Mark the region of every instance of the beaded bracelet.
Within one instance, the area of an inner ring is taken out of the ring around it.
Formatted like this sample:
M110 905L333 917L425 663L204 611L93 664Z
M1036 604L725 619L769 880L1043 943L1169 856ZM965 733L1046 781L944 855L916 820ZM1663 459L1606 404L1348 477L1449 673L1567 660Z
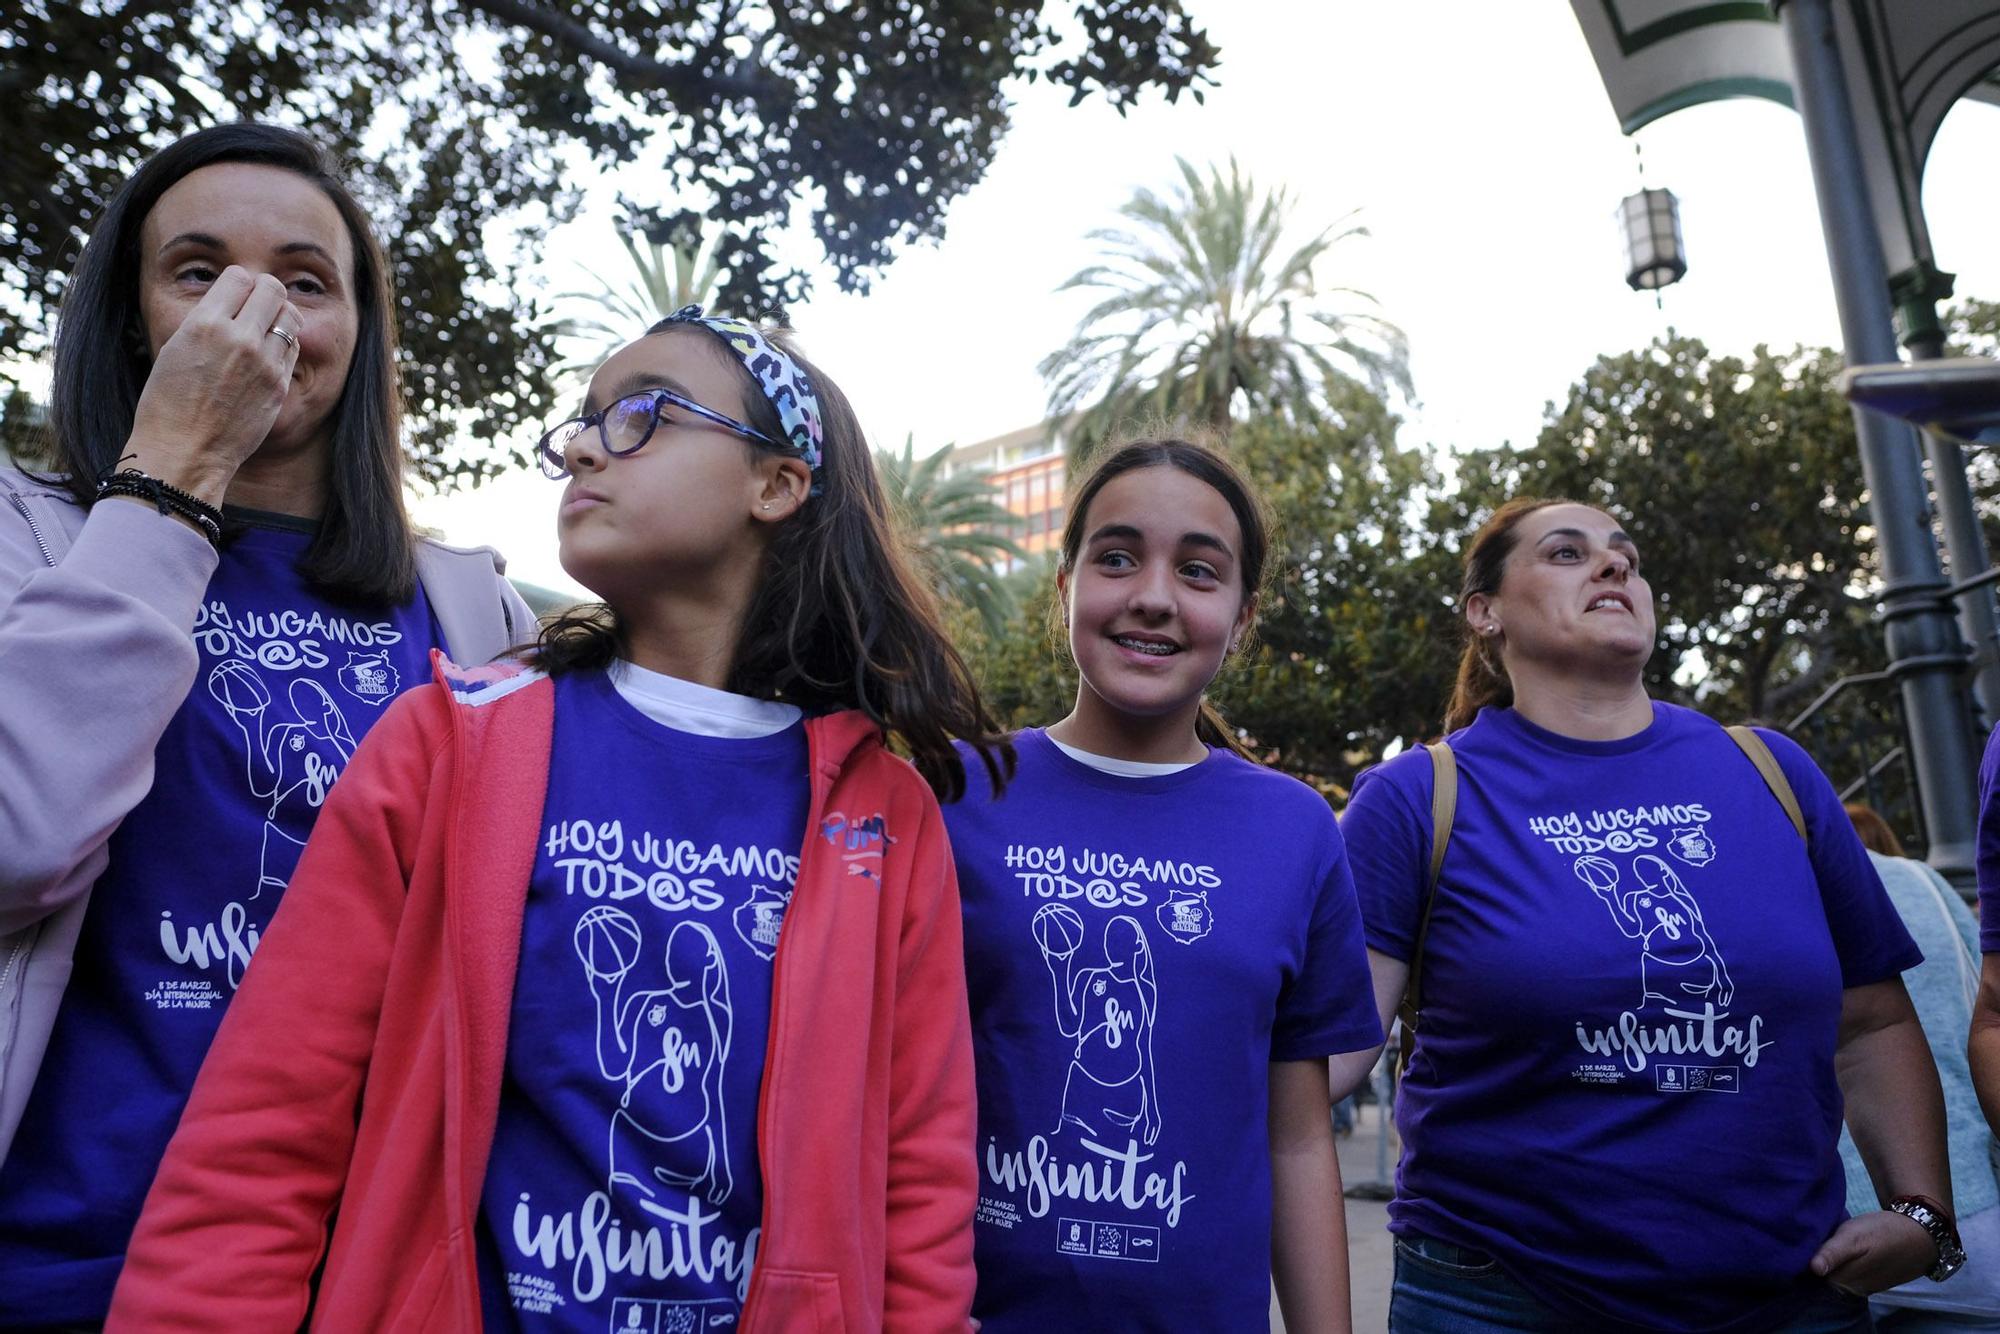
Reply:
M108 496L125 496L144 499L154 504L162 515L174 514L193 524L213 546L219 549L222 543L222 515L220 510L183 490L135 469L126 469L100 477L96 494L100 500Z

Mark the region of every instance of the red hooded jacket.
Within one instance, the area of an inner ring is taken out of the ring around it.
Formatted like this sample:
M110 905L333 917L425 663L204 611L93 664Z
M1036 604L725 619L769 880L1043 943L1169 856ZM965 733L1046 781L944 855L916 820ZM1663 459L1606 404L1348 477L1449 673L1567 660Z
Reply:
M500 668L465 674L439 660L437 684L410 692L372 729L329 799L285 898L226 1017L144 1208L110 1312L110 1330L264 1331L299 1327L343 1331L477 1331L481 1324L474 1227L496 1122L522 921L550 764L554 690L546 677ZM773 968L771 1019L756 1137L765 1189L761 1238L743 1313L742 1334L970 1330L976 1115L956 879L940 813L930 790L858 712L808 720L811 794L806 841ZM879 816L891 835L880 882L847 876L837 843L845 826Z

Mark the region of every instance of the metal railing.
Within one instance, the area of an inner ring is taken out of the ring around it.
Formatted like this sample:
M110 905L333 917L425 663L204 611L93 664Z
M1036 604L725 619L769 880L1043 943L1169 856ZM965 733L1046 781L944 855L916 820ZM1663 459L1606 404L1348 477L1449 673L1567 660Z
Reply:
M1779 729L1803 746L1832 781L1842 802L1861 800L1875 808L1903 839L1907 854L1921 858L1930 846L1914 772L1910 764L1907 732L1892 670L1853 674L1835 681Z

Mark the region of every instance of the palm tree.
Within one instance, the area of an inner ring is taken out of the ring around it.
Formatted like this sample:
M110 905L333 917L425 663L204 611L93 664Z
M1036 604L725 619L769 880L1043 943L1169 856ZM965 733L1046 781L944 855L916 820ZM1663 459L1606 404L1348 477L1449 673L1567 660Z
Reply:
M1315 271L1336 244L1370 234L1349 212L1281 258L1292 202L1283 188L1263 193L1232 158L1226 175L1213 165L1204 173L1177 157L1182 182L1166 198L1143 188L1119 211L1133 229L1100 228L1089 235L1102 246L1102 260L1074 274L1059 290L1094 289L1106 294L1081 320L1070 342L1041 362L1053 418L1090 406L1072 439L1088 444L1120 422L1139 416L1186 417L1224 430L1236 408L1305 417L1324 409L1332 387L1358 381L1380 396L1391 388L1411 394L1405 335L1378 313L1375 298L1351 285L1321 285Z
M718 257L722 233L684 214L661 230L645 231L631 217L618 225L617 233L634 270L621 283L610 280L586 266L583 270L596 287L557 294L556 301L588 304L596 313L558 318L549 327L555 335L581 345L557 370L558 376L584 378L605 356L643 333L650 325L686 305L709 303L725 274Z
M915 457L913 438L907 436L901 454L877 449L874 457L892 511L914 556L941 598L973 607L992 634L1001 634L1014 608L1014 595L1003 579L1008 561L1026 560L1027 553L1005 532L1015 519L998 501L984 475L972 473L944 474L954 447L949 445L921 459Z

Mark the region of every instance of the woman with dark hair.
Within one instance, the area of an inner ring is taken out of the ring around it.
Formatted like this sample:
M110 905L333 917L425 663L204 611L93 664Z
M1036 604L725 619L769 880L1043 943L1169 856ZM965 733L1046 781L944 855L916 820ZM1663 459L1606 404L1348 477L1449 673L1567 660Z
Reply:
M439 680L397 702L335 794L258 962L200 1077L135 1232L110 1323L132 1330L321 1328L967 1332L972 1293L973 1097L957 893L937 798L964 785L953 737L972 743L997 781L1006 753L926 590L899 551L865 437L844 396L779 331L686 309L611 356L594 374L583 416L553 426L540 446L549 473L567 481L557 520L564 568L604 602L550 627L523 660Z
M946 810L962 887L979 1106L976 1314L989 1334L1048 1331L1241 1330L1266 1327L1273 1287L1291 1330L1351 1329L1345 1224L1329 1101L1358 1085L1380 1049L1358 909L1338 826L1319 792L1256 761L1204 694L1253 628L1270 542L1264 508L1226 457L1189 441L1158 438L1111 448L1076 486L1056 568L1059 608L1077 678L1074 708L1062 720L1017 734L1018 773L1003 795L982 784Z
M1647 696L1642 672L1655 644L1654 602L1633 540L1609 513L1565 501L1513 500L1499 509L1469 545L1460 606L1468 637L1443 741L1399 756L1361 776L1344 817L1382 1014L1403 1010L1416 1041L1395 1109L1404 1147L1390 1219L1397 1252L1392 1331L1681 1331L1831 1334L1869 1329L1865 1294L1927 1273L1944 1279L1962 1259L1952 1227L1939 1080L1899 974L1920 960L1828 781L1787 737L1762 729L1732 729ZM1837 1148L1843 1105L1884 1207L1850 1219Z
M333 783L391 697L427 676L434 646L482 662L530 634L533 622L490 551L457 551L416 537L403 507L393 308L382 251L326 151L292 131L242 122L196 132L162 150L136 170L96 221L60 309L50 417L57 476L0 471L0 953L0 1285L8 1320L64 1325L103 1318L131 1226L197 1069Z

